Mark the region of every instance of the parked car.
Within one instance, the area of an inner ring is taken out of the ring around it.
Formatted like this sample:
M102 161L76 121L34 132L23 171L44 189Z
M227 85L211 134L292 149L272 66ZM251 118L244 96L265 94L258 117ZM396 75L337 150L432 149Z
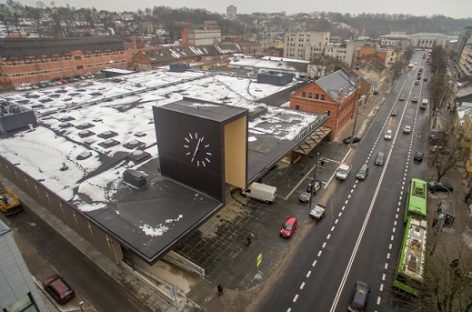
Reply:
M351 166L350 166L347 164L340 164L340 166L336 169L335 176L338 180L346 180L351 170Z
M391 140L392 138L392 131L391 129L387 129L385 134L384 137L385 140Z
M344 138L343 141L344 144L350 144L351 142L351 136ZM361 138L357 137L355 137L352 139L352 143L356 143L360 142Z
M382 166L383 166L385 157L385 154L382 152L378 152L376 156L375 163L375 165Z
M411 126L409 125L405 125L403 128L403 133L408 134L412 133L411 132Z
M280 230L280 236L282 236L284 238L291 238L294 234L296 230L297 224L297 218L294 216L288 216L282 226Z
M447 191L453 192L454 189L452 185L446 182L441 182L443 181L438 182L432 181L427 183L428 190L432 193L434 193L438 191L441 192L449 192Z
M416 151L414 157L414 161L420 162L421 163L424 157L424 153L422 152Z
M370 288L368 284L364 282L360 281L356 281L354 288L354 291L353 296L351 302L348 307L348 310L352 312L358 312L365 311L366 309L368 298L370 292Z
M317 193L317 191L321 188L322 184L322 181L317 179L310 179L310 181L308 185L307 186L306 191L309 192Z
M308 203L310 199L311 195L311 193L306 191L302 192L301 192L298 197L299 201L303 203Z
M57 274L54 274L42 282L44 288L51 296L56 302L60 304L64 304L68 302L74 298L75 292L63 278Z
M325 210L326 210L325 206L324 206L320 204L316 204L316 206L315 207L311 209L309 213L311 217L318 221L324 218L325 214Z

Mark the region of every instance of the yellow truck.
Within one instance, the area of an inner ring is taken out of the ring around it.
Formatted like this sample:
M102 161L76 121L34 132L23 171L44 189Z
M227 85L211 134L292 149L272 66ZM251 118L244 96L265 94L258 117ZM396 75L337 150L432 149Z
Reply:
M0 212L6 216L10 216L14 215L18 213L22 210L22 206L20 201L16 195L9 189L5 187L1 182L0 185Z

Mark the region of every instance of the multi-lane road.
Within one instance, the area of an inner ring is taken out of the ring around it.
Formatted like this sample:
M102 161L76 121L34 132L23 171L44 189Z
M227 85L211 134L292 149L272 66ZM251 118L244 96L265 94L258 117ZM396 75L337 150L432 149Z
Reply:
M426 161L420 164L413 161L415 151L426 151L429 123L429 109L421 110L419 106L423 98L428 98L427 83L422 78L418 85L414 84L420 67L424 68L422 76L430 78L429 67L422 58L424 52L415 52L411 61L418 64L410 71L406 69L397 81L361 141L348 159L352 167L352 172L346 181L332 181L336 186L335 195L330 199L326 218L313 226L290 261L284 273L274 286L269 296L257 306L262 311L345 311L351 299L355 281L360 280L367 282L371 289L367 311L402 311L401 307L391 288L392 280L399 252L403 230L403 215L409 182L412 177L425 178ZM355 175L364 162L369 165L369 176L363 181L356 180ZM374 163L377 152L385 152L385 164L377 167ZM387 129L392 129L393 135L392 140L385 140L384 135ZM410 134L405 134L402 130L405 125L411 126L412 130ZM410 101L415 95L420 101L416 104ZM398 116L391 116L391 111L396 111ZM406 98L403 102L399 100L402 94Z

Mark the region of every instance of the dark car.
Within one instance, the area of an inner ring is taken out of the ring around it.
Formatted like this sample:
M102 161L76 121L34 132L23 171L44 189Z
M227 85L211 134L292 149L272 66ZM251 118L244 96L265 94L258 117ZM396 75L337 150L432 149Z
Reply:
M307 187L306 191L309 192L317 193L317 192L321 187L323 182L317 179L311 179L310 183L307 186Z
M297 220L295 216L288 216L282 226L280 230L280 236L282 236L284 238L291 238L294 234L296 230L297 224Z
M42 282L44 288L51 296L56 302L60 304L64 304L68 302L74 298L75 292L63 278L57 274L54 274Z
M421 162L422 162L422 161L424 157L424 153L422 152L417 151L416 153L415 151L414 160L414 161Z
M438 182L432 181L427 183L428 190L432 193L435 193L436 191L443 192L453 192L453 186L450 184L446 182Z
M358 312L365 311L367 306L368 296L370 292L370 288L368 284L364 282L360 281L357 281L354 288L354 293L352 299L352 300L348 307L348 310L352 312Z
M375 160L375 165L382 166L383 166L385 157L385 154L382 152L378 152Z
M344 138L343 141L344 144L350 144L351 142L351 136ZM361 138L357 137L355 137L352 139L352 143L356 143L360 142Z
M398 114L396 110L393 110L390 115L390 116L394 117L398 115L396 114Z
M402 94L401 96L400 94L399 101L405 101L406 97L406 96Z

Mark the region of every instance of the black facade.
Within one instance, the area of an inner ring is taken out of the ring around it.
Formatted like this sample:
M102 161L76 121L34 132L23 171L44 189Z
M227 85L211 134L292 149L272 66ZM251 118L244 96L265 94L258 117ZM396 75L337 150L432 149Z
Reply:
M257 82L260 83L270 84L280 86L282 86L292 82L293 80L294 74L292 73L276 72L271 71L267 72L257 73Z

